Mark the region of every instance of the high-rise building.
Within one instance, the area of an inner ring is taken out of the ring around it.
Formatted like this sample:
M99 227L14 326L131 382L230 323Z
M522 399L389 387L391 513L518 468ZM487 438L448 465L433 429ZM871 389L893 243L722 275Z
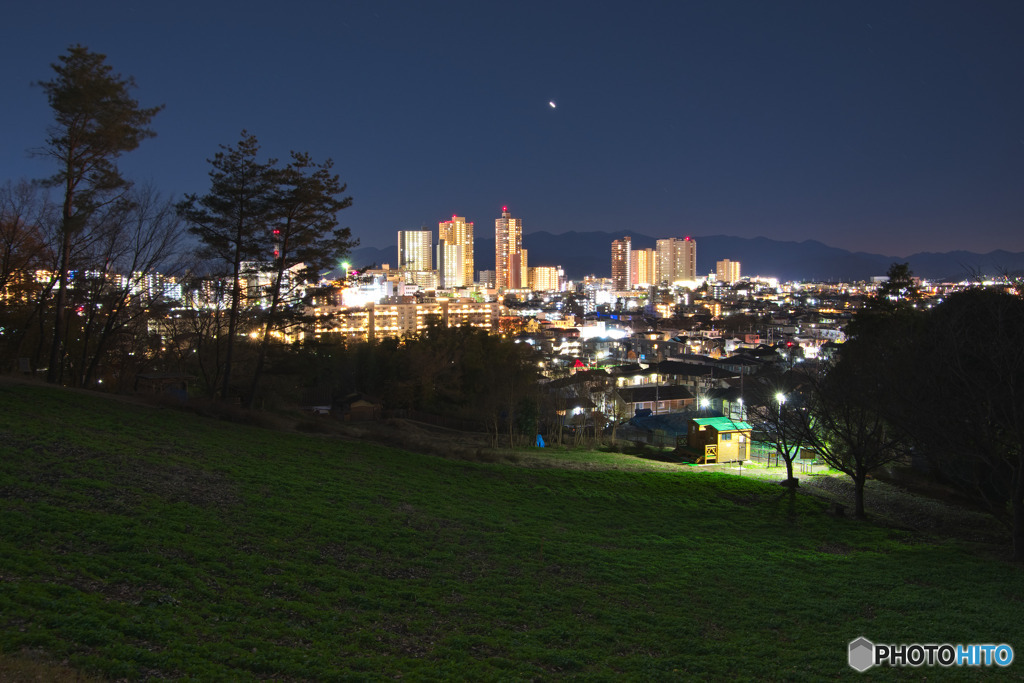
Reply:
M461 246L440 238L436 247L437 253L436 259L439 278L439 286L444 289L452 289L466 286L465 275L463 264L463 251Z
M656 278L660 284L670 285L679 281L691 281L696 280L696 241L688 236L683 239L671 238L657 240L656 244L657 266Z
M718 281L724 283L731 284L740 280L740 262L735 262L728 259L716 261L716 276Z
M625 290L630 288L630 268L631 238L627 236L620 240L613 241L611 247L611 272L612 286L614 290Z
M657 281L655 276L656 268L656 253L654 249L647 248L631 250L630 277L630 288L645 288L654 285Z
M560 291L560 268L556 266L540 266L529 268L530 276L529 289L536 291Z
M527 289L529 285L528 251L522 248L519 252L510 255L509 260L509 289Z
M517 218L512 218L507 206L502 206L502 216L495 221L496 276L496 286L500 289L519 289L525 287L527 283L523 277L525 258L521 259L516 264L516 258L522 250L522 220Z
M432 269L432 231L428 229L421 229L417 230L398 230L398 271L428 271Z
M439 222L438 270L445 270L441 277L444 281L442 286L446 288L472 286L474 279L473 222L467 222L464 217L453 215L450 221ZM444 262L442 267L442 257Z

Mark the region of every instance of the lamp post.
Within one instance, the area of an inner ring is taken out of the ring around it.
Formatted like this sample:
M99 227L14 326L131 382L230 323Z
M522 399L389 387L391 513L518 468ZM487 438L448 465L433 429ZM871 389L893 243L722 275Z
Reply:
M655 400L653 404L654 409L653 414L657 415L658 404L660 396L660 387L659 376L656 372L653 376L655 381L655 390L656 388Z
M340 265L344 268L345 272L345 280L347 281L349 274L350 265L352 265L347 261L343 261Z
M775 397L779 404L779 410L778 429L785 429L786 427L784 423L784 406L786 401L786 397L784 393L778 392ZM778 466L779 452L777 448L776 461L776 466ZM788 446L788 440L786 442Z

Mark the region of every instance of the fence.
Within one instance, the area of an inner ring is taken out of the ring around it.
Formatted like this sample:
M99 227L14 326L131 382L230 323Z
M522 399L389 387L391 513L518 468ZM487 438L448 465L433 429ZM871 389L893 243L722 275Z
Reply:
M774 445L766 442L752 441L749 444L749 460L771 467L774 466L784 466L784 461L778 454Z
M785 461L773 443L753 441L750 445L750 460L764 465L768 467L785 467ZM818 458L810 459L798 456L794 462L795 467L800 473L811 474L827 468Z
M785 468L785 461L774 445L766 442L751 442L750 460L764 465L769 468L776 467ZM810 451L802 451L802 456L797 456L794 461L794 472L802 474L813 474L822 472L828 469L827 465L818 458L808 458L804 454Z

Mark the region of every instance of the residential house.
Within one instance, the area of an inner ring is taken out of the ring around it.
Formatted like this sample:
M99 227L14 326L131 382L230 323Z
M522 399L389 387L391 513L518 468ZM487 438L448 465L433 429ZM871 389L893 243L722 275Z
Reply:
M695 399L693 395L686 387L677 385L646 384L639 386L616 387L613 394L617 414L628 415L635 414L639 410L649 410L654 414L677 412L695 407Z

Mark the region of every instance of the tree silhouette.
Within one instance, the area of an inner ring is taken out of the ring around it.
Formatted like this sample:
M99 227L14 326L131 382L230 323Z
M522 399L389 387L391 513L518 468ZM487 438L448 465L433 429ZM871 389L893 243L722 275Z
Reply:
M888 408L902 427L911 434L935 474L984 506L1012 531L1014 558L1024 561L1024 300L1019 295L989 288L977 288L952 295L928 313L922 325L914 330L898 375L895 370L890 382L893 393L901 392Z
M799 484L793 472L793 463L802 448L809 445L807 435L807 409L805 393L808 388L806 382L800 382L803 376L788 372L784 373L774 370L750 377L744 391L744 399L746 403L747 420L758 435L773 445L786 464L787 477L784 483L793 488Z
M806 439L830 466L850 476L854 484L856 518L865 518L864 488L868 475L889 464L907 458L910 443L906 433L893 425L879 406L872 401L872 382L860 368L838 365L826 375L812 380L807 422Z
M271 210L273 214L269 241L274 251L257 265L269 276L269 284L262 297L270 302L261 313L262 327L256 361L247 401L250 407L254 405L273 331L283 331L290 325L302 320L304 305L299 296L299 284L319 281L322 273L338 264L359 241L352 239L349 228L338 228L338 212L351 205L352 198L342 196L347 188L332 171L333 162L329 159L321 164L315 163L308 154L292 152L290 163L285 168L271 172L274 185L271 195Z
M129 93L135 86L134 80L114 73L105 56L75 44L52 67L56 75L52 80L40 82L54 115L45 146L36 153L52 158L57 163L57 171L47 179L47 185L62 188L63 197L60 218L61 237L54 307L55 322L47 378L52 383L60 380L64 356L66 309L73 242L85 229L99 208L117 199L130 183L120 173L115 161L123 154L138 147L142 140L154 136L149 124L162 107L143 108Z
M257 159L259 144L256 137L243 130L236 147L223 146L210 161L210 191L203 196L189 195L179 206L179 211L189 225L189 231L201 240L203 256L214 260L227 269L220 272L229 279L227 334L223 362L221 397L226 400L231 393L232 368L245 294L242 289L243 267L246 262L264 260L272 246L271 227L275 217L273 199L275 180L273 172L274 160L262 162Z

